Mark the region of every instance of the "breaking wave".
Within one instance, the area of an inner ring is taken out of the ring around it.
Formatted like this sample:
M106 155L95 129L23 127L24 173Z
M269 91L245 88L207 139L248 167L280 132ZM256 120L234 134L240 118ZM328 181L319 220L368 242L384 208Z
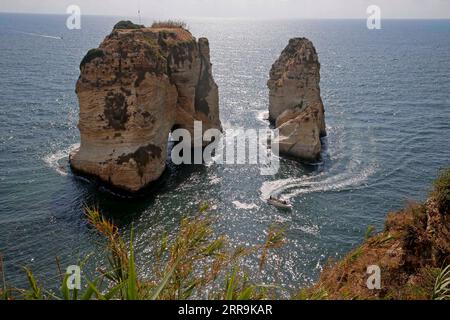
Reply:
M249 204L245 203L242 203L238 201L232 201L233 205L237 208L236 209L248 210L257 209L259 208L259 206L253 203Z
M14 31L21 34L33 36L52 39L58 40L62 40L63 38L59 36L54 36L42 34L26 32L15 30Z
M257 117L256 115L257 120L265 124L269 124L270 123L269 120L269 112L267 111L260 111L259 113L258 111Z
M67 148L57 151L44 157L43 160L49 167L53 169L59 174L62 176L68 176L69 173L68 168L68 162L69 154L80 147L80 144L73 144Z

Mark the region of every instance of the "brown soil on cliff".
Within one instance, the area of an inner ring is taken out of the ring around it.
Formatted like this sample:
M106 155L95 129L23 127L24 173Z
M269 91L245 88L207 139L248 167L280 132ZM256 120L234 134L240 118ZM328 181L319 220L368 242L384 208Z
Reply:
M450 168L442 173L440 177L435 183L434 189L426 203L422 204L411 204L405 209L399 212L389 214L385 224L385 230L379 234L370 237L358 248L352 252L339 262L330 264L323 272L318 282L313 288L301 291L299 298L303 299L398 299L403 300L432 299L436 278L441 270L450 264ZM381 289L369 290L367 284L368 277L367 268L373 265L379 266L381 270Z

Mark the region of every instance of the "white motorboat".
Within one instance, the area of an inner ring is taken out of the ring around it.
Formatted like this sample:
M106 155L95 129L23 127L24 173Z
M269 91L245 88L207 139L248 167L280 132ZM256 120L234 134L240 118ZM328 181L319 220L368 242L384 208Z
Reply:
M287 200L279 198L276 198L272 196L270 196L270 197L267 201L269 204L281 209L288 209L288 210L292 209L292 204Z

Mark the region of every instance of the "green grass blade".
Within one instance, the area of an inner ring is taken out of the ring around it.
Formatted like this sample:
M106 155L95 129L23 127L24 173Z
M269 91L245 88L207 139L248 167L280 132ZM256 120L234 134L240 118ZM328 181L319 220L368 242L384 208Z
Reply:
M70 275L68 274L67 273L64 277L63 282L61 287L61 291L63 299L67 301L70 300L70 293L68 288L67 283L68 280Z
M41 295L41 290L38 285L37 282L37 281L33 274L31 270L27 268L25 268L25 270L30 287L29 296L30 299L39 300L43 300L42 293Z
M133 241L133 230L131 230L130 248L129 261L128 272L128 276L127 283L128 281L127 292L127 300L137 300L138 298L137 279L135 262L134 258Z
M238 268L234 268L232 273L230 277L228 277L226 285L226 293L225 300L233 300L233 296L235 288L235 282L238 270L236 269Z
M174 273L179 262L179 258L174 264L169 271L165 276L153 293L150 298L150 300L157 300L161 293L167 285L169 282Z
M122 282L115 286L109 291L105 294L104 295L104 299L106 300L110 300L114 298L118 293L119 292L123 289L126 284L126 282Z
M91 282L92 285L88 285L88 286L85 292L81 297L80 300L85 301L91 300L91 299L95 292L94 288L96 288L98 284L99 280L97 279L93 281L95 282Z
M97 285L89 281L87 281L88 283L88 287L92 289L90 290L93 290L96 295L98 300L107 300L104 296L96 286Z
M250 299L253 294L255 288L252 286L251 286L247 288L238 296L237 300L244 301L250 300Z

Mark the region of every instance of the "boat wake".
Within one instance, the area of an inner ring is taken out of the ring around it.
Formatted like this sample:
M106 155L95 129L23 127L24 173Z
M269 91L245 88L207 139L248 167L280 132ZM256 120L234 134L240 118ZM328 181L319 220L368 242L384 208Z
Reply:
M58 40L62 40L63 38L59 36L53 36L49 35L41 34L26 32L15 30L14 31L21 34L33 36L52 39Z
M329 159L333 164L322 172L314 175L305 175L300 177L290 178L264 182L260 189L261 199L266 202L272 195L281 196L289 200L299 195L320 192L335 192L358 188L366 185L369 178L375 174L377 170L377 164L375 160L370 160L370 152L375 150L373 145L371 139L367 139L368 144L364 146L350 146L349 150L343 142L344 140L339 132L335 132L336 141L333 141L335 150L329 150ZM328 128L331 131L335 128ZM349 159L346 155L350 155Z
M257 209L259 208L259 206L253 203L249 204L245 203L242 203L238 201L232 201L233 205L237 208L236 209L248 210Z
M257 120L265 124L270 124L269 117L269 112L267 111L260 111L262 112L258 112L257 117L256 115Z
M262 200L267 200L272 195L283 195L283 198L290 199L299 195L317 192L338 191L343 191L349 189L353 189L362 185L376 172L376 166L370 166L358 172L356 172L349 168L349 170L331 177L330 174L322 174L315 176L305 176L301 178L290 178L282 180L270 181L264 182L260 190L262 195Z
M69 173L68 168L68 162L69 154L80 147L80 144L73 144L67 148L57 151L44 157L43 160L47 165L48 166L53 169L59 174L62 176L68 176Z

